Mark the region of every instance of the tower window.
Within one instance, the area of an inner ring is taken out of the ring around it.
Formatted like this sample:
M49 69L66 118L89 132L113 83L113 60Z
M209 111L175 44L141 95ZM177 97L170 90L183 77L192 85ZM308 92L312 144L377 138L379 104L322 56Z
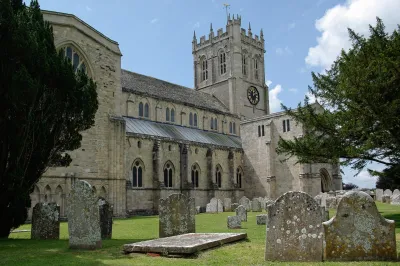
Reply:
M147 103L145 103L144 110L144 116L145 118L149 118L149 104Z
M243 75L247 75L247 59L245 54L243 54L242 57L242 73Z
M254 67L255 73L254 71L255 77L255 79L258 79L259 78L258 71L258 61L256 58L254 61Z
M143 177L143 166L140 161L136 161L132 169L132 186L135 187L142 187L143 185L142 181Z
M231 121L229 124L229 133L231 133L232 135L233 131L233 126Z
M242 176L243 174L241 169L239 168L237 168L236 177L236 183L240 189L242 186Z
M215 119L211 118L210 123L210 129L214 129L214 121L213 120Z
M173 108L171 110L171 116L170 114L171 120L171 122L175 122L175 112Z
M170 121L170 110L167 106L166 111L166 121Z
M192 126L193 126L193 115L190 111L189 118L189 125Z
M234 121L232 124L233 132L233 134L236 134L236 125Z
M169 162L165 164L164 171L164 181L165 187L173 187L173 167L171 163Z
M289 131L290 131L290 121L288 118L286 121L286 130Z
M67 57L71 63L75 72L77 72L80 70L86 73L86 66L83 57L79 55L79 53L74 49L70 46L67 46L67 47L62 48L63 54L64 52L65 57Z
M143 117L143 104L141 101L139 104L139 117Z
M221 75L226 73L226 56L225 52L221 52L219 58L220 73Z
M208 63L206 58L204 56L201 61L202 73L202 81L204 81L208 79Z
M282 122L283 128L283 132L286 132L286 120L283 120Z
M221 168L222 167L218 166L217 165L215 174L216 182L217 185L219 189L220 188L222 187L222 173Z
M261 137L261 126L258 126L258 136Z
M197 115L198 114L194 113L193 118L193 126L197 127L198 126L197 119Z
M193 187L199 187L199 169L197 165L196 164L192 166L191 176Z
M264 125L262 125L262 136L265 136Z
M218 122L216 117L214 120L214 130L218 130Z

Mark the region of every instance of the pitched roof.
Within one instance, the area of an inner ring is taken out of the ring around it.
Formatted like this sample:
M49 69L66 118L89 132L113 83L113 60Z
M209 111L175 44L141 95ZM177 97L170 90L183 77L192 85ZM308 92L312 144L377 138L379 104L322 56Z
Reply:
M213 145L223 147L241 149L242 145L241 140L239 136L228 135L204 130L176 125L140 119L129 117L123 117L126 123L126 133L129 135L145 135L158 138L186 142L190 142Z
M220 113L230 114L228 109L215 97L209 94L201 92L182 86L158 79L125 70L122 69L121 78L122 87L123 91L132 92L166 100L183 104L189 106L191 106L202 109L209 109L215 112Z

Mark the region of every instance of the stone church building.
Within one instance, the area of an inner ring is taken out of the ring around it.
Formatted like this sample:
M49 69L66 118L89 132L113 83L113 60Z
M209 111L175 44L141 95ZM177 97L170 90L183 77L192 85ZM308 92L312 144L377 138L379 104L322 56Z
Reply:
M194 34L192 42L194 88L189 88L126 70L121 69L121 53L118 43L110 39L74 15L43 10L44 19L52 23L56 48L63 50L75 69L84 70L97 84L99 106L95 120L95 126L83 133L82 147L70 153L73 160L69 167L49 168L35 187L31 197L33 206L38 202L57 202L61 208L61 215L65 216L66 198L76 178L88 181L93 186L94 192L113 203L115 216L157 213L159 199L180 192L195 198L196 206L205 206L212 197L222 198L231 197L235 203L244 195L250 198L264 196L276 198L288 190L299 190L315 195L322 191L341 189L342 183L338 165L324 164L296 164L294 159L282 162L283 157L275 152L279 138L289 139L304 135L304 129L284 113L269 113L268 87L265 82L264 39L263 32L254 36L250 27L246 30L241 28L241 17L228 18L225 31L219 28L215 33L211 26L208 37L203 36L198 39Z

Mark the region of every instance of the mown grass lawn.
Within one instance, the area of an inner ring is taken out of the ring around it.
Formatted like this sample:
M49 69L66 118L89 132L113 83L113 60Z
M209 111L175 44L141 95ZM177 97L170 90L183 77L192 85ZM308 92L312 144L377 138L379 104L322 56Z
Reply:
M350 265L399 265L399 262L370 262L334 263L330 262L310 263L273 263L264 261L265 237L265 226L256 225L256 213L249 212L247 222L242 223L242 230L230 230L226 228L226 217L235 214L231 213L209 214L200 214L196 216L196 232L247 232L248 240L201 252L195 256L188 258L151 257L144 254L136 254L126 255L122 254L122 244L158 238L158 216L144 217L137 217L126 219L118 219L113 222L113 239L103 241L103 249L92 251L85 251L69 250L68 245L67 223L61 223L60 240L55 241L51 240L41 241L30 240L30 233L12 233L9 239L0 240L0 265L77 265L81 266L92 265ZM377 203L379 210L384 217L396 220L397 250L400 254L400 206ZM24 225L18 229L30 229L30 225ZM331 218L335 211L330 211Z

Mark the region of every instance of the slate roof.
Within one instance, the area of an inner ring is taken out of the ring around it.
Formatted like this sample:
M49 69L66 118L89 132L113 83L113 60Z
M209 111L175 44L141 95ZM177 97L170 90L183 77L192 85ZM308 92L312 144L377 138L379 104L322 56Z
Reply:
M122 69L121 75L122 91L131 92L147 95L153 97L167 100L202 109L208 109L220 113L224 113L236 116L232 114L230 114L228 109L215 97L209 94L201 92L182 86L158 79L125 70Z
M213 145L230 148L242 148L241 139L237 136L229 135L203 130L176 125L128 117L123 117L126 123L126 133L129 135L145 135L158 138L186 142L192 142Z

